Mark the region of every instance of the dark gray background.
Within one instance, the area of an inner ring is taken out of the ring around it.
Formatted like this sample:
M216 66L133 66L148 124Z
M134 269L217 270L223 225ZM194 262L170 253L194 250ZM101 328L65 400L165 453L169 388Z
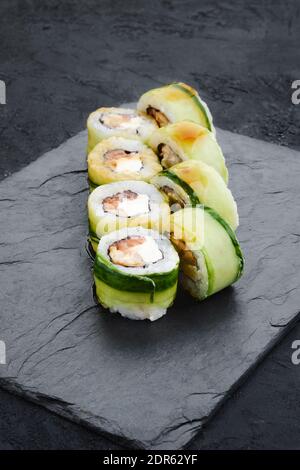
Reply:
M82 129L88 113L97 106L133 100L147 88L173 80L182 80L198 87L210 106L219 127L299 149L300 108L291 104L291 81L300 78L300 33L299 22L300 2L296 1L184 1L143 2L139 1L75 1L69 2L9 1L0 2L0 78L7 83L7 106L0 106L0 172L1 178L21 168L46 151L56 146ZM300 337L300 327L298 324L280 346L276 348L240 390L223 408L202 434L190 447L195 448L300 448L299 400L300 368L291 364L291 342ZM34 405L2 392L0 396L0 448L116 448L111 443Z

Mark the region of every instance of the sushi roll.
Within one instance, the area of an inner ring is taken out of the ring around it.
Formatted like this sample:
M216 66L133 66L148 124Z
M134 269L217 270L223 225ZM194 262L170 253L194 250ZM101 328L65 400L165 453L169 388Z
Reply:
M165 193L173 212L187 206L191 206L204 205L212 208L235 230L238 225L238 217L237 206L231 192L221 177L214 169L203 162L193 160L189 160L180 163L160 173L152 178L151 182L161 191Z
M183 121L173 124L171 124L154 132L149 140L149 144L154 151L160 157L161 165L165 168L169 168L176 164L186 160L194 160L201 161L213 167L222 177L227 184L228 180L228 171L225 164L225 160L221 149L217 142L214 134L204 127L198 124L188 121Z
M151 184L141 181L123 181L100 186L95 189L90 195L88 199L88 212L90 236L89 238L94 251L96 252L99 240L103 235L115 230L126 227L141 226L147 228L153 228L163 233L165 226L168 227L170 208L163 195Z
M183 83L171 83L171 84L151 90L143 94L140 98L137 105L137 110L144 113L149 116L153 117L159 127L163 127L169 124L185 120L190 120L202 125L210 131L215 132L213 124L212 116L205 102L201 100L196 90L189 86Z
M138 320L148 319L152 321L156 320L165 314L167 309L173 302L176 294L178 275L179 257L169 239L155 231L139 227L135 227L112 232L102 237L99 243L94 264L95 293L100 304L112 312L118 312L125 317Z
M172 214L170 228L170 237L179 254L180 258L181 280L184 288L196 299L201 300L227 287L239 279L243 271L244 259L238 242L234 233L230 227L216 212L204 206L201 208L185 208Z
M120 137L112 137L102 141L88 154L88 173L91 189L103 184L119 181L130 180L141 180L147 181L161 170L162 168L157 157L153 151L139 140Z
M88 153L100 142L104 139L113 136L134 137L139 138L144 142L146 142L153 131L157 129L157 124L155 120L149 116L138 114L136 110L124 108L109 107L111 108L102 107L91 113L87 120L88 138Z

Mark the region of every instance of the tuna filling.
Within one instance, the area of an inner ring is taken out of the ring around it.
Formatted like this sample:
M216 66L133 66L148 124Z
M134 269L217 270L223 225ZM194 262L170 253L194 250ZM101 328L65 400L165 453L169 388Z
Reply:
M169 120L164 113L163 113L157 109L152 107L153 106L148 106L146 113L152 117L153 118L154 118L160 128L161 127L166 126L169 122Z
M108 252L109 257L114 264L126 267L144 267L144 266L158 261L163 259L163 255L157 244L153 238L149 236L140 236L130 236L117 241L110 245Z
M149 212L149 197L144 194L139 194L130 190L125 190L125 191L117 193L111 196L106 197L102 202L103 210L109 213L114 214L120 217L131 217L143 214Z
M110 113L103 113L100 117L99 119L100 123L107 127L108 128L114 129L119 128L126 127L126 125L131 119L135 117L133 113L132 114Z
M171 148L169 145L161 143L162 144L159 144L157 148L158 156L161 161L162 166L165 168L169 168L176 164L181 162L182 160Z
M106 164L112 171L117 172L138 172L143 168L143 164L141 160L140 154L136 151L131 152L126 150L120 149L113 149L115 150L110 150L105 153L104 158Z

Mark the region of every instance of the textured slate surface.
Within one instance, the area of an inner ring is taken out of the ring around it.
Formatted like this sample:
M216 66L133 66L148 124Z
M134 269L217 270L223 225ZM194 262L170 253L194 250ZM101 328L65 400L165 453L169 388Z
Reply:
M298 26L300 7L298 0L281 3L277 0L242 2L238 0L189 0L188 5L178 0L130 1L106 1L92 0L65 2L52 0L51 4L34 0L1 0L0 5L0 60L1 64L0 77L7 82L7 106L0 106L0 179L28 164L46 151L55 147L82 129L82 124L95 103L108 105L135 97L147 88L176 79L184 80L199 88L212 109L217 126L236 132L299 149L300 106L294 106L291 101L291 82L300 77L299 44L300 30ZM299 368L291 363L291 343L300 337L300 321L297 325L231 399L192 444L194 448L284 448L299 447L300 436ZM38 406L5 392L0 392L0 448L83 448L110 448L108 441ZM99 47L105 39L105 48Z
M208 101L217 126L225 129L272 142L300 148L298 131L300 124L300 112L291 102L291 83L300 77L299 45L300 37L299 19L300 5L298 0L281 1L275 0L210 0L139 0L82 0L42 2L38 0L1 0L0 5L0 78L7 82L7 105L0 108L0 178L32 161L45 152L55 147L80 131L88 113L98 105L103 106L134 99L146 90L175 80L184 81L201 90L201 96Z
M230 288L200 304L181 294L167 316L155 323L131 322L99 310L94 305L91 289L91 263L85 251L86 220L85 205L87 195L84 157L85 133L81 133L0 184L1 228L0 234L1 334L7 345L8 365L0 369L2 386L21 394L62 415L140 446L151 448L175 448L187 443L232 389L284 332L298 314L299 226L295 209L299 177L299 153L219 130L219 138L228 160L231 178L230 184L239 204L241 223L239 235L247 260L245 276L234 288Z

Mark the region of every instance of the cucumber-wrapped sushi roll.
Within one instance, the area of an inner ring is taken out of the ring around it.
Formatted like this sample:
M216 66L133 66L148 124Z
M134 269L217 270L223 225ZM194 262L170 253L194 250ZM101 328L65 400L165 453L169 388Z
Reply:
M163 127L170 123L186 120L190 120L200 124L209 130L215 132L213 124L212 116L205 102L201 100L196 90L189 86L183 83L173 83L159 88L153 89L143 94L140 98L137 105L137 110L144 113L149 116L153 117L157 123L159 127Z
M238 217L237 206L231 192L220 175L213 168L202 162L193 160L187 160L161 172L152 178L151 182L159 189L166 194L173 213L174 212L186 206L191 206L204 205L212 208L235 230L238 225Z
M97 298L101 304L112 312L119 312L122 316L134 319L149 319L153 321L164 315L168 307L172 304L176 294L178 274L179 259L176 251L169 240L164 236L155 231L138 227L123 229L113 232L102 237L99 243L94 264L94 270L95 290Z
M142 180L147 181L161 170L162 168L157 157L153 151L139 140L120 137L112 137L101 142L88 154L88 173L91 189L97 186L108 183L127 180Z
M214 134L204 127L198 124L188 121L183 121L173 124L171 124L154 132L149 140L149 144L158 155L160 159L161 163L164 168L169 168L176 164L186 160L194 160L201 161L213 167L222 177L227 184L228 180L228 171L225 164L225 160L221 149L217 142Z
M242 273L244 261L240 246L234 233L230 227L216 212L209 208L204 207L202 208L186 208L176 212L171 217L171 227L170 237L179 254L180 258L181 279L183 285L191 295L199 300L201 300L213 294L230 285L239 279Z
M87 120L88 138L88 153L100 142L104 139L114 136L133 137L139 138L144 142L146 142L151 134L157 127L156 121L149 116L138 114L136 110L124 108L106 107L102 107L91 113Z
M95 189L90 195L88 199L88 212L90 235L90 241L95 252L96 252L99 240L104 234L126 227L142 226L142 227L155 229L161 232L164 232L164 227L168 228L169 222L170 209L163 195L152 185L148 183L140 181L123 181L100 186Z

